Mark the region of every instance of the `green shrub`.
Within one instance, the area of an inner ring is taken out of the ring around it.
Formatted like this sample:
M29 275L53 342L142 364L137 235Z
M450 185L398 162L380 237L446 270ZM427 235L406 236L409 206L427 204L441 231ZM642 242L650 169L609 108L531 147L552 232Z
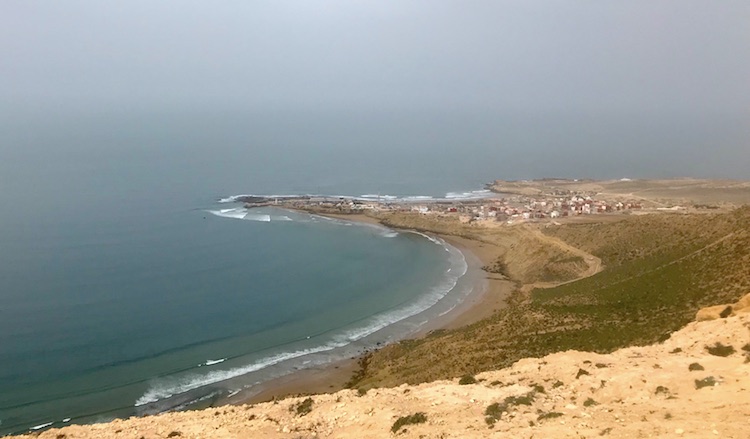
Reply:
M727 346L718 342L713 346L705 346L705 348L709 354L717 356L726 357L735 353L735 348L731 345Z
M545 412L547 413L543 413L538 416L538 420L540 421L544 420L557 418L563 416L563 413L557 412Z
M310 413L312 410L313 401L311 397L306 398L306 399L291 406L289 410L294 413L298 416L304 416Z
M709 387L714 386L719 383L718 382L713 376L710 376L700 380L695 380L695 385L696 389L700 389L704 387Z
M506 397L501 403L494 403L488 406L485 410L485 421L489 426L493 426L501 417L503 412L507 412L513 407L519 405L531 405L534 400L534 393L533 392L522 395Z
M663 386L657 386L655 393L657 395L662 394L669 395L670 393L669 389L667 387Z
M403 427L407 425L411 425L424 423L428 420L426 416L423 412L419 412L414 414L398 418L394 423L391 428L391 433L396 433Z
M460 385L466 385L475 384L477 381L474 376L470 375L465 375L460 378L460 379L458 383Z
M583 404L584 407L589 407L591 406L598 405L598 403L596 401L589 397Z

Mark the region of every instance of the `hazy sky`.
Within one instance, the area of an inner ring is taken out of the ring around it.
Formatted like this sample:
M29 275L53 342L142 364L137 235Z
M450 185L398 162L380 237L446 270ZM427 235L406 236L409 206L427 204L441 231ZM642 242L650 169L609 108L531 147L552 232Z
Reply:
M174 107L209 105L241 106L254 109L422 109L526 111L604 111L750 115L750 1L687 0L559 1L321 1L317 0L283 1L59 1L3 0L0 4L0 106L103 105Z

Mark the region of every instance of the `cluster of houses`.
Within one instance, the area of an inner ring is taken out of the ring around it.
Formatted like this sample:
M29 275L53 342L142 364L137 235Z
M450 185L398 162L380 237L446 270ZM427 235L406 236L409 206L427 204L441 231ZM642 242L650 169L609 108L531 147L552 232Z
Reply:
M583 215L614 213L622 213L643 208L641 203L636 201L615 201L597 200L590 196L575 195L571 197L540 197L516 196L505 198L492 198L480 200L464 201L445 206L440 203L409 206L409 210L425 214L458 215L461 222L483 221L512 222L560 218Z
M305 197L283 200L282 204L295 208L312 208L345 212L370 211L377 212L390 211L413 212L427 215L446 216L456 216L463 222L488 221L513 223L519 221L526 221L561 218L582 215L621 213L643 209L642 204L638 201L607 201L588 194L553 194L535 197L518 195L504 196L497 194L488 198L464 200L431 199L427 200L359 199L336 197Z

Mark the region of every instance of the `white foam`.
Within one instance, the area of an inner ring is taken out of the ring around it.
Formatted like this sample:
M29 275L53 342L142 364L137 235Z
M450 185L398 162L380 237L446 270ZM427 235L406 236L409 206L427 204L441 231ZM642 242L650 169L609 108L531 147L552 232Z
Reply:
M242 197L250 197L253 195L245 194L241 194L239 195L233 195L228 197L222 198L217 201L220 203L233 203L237 202L238 199Z
M208 212L220 217L253 221L267 222L271 222L271 216L267 214L250 214L248 210L243 208L235 208L231 209L209 210Z
M206 366L211 366L217 364L219 364L225 361L226 361L227 358L221 358L223 359L213 360L208 360L203 364Z
M442 239L435 237L416 231L409 230L410 233L413 233L424 237L434 243L438 245L445 246L445 242ZM446 246L446 250L448 250Z
M241 194L237 195L232 195L218 200L218 203L236 203L240 198L247 197L253 197L270 199L277 198L281 199L284 198L296 198L301 197L306 195L281 194L262 195L252 194Z
M248 213L247 209L241 208L236 208L232 209L209 210L209 212L217 216L228 218L239 219L244 219Z
M71 420L71 418L65 418L61 421L64 423L70 422Z
M484 189L482 190L478 190L466 192L450 192L446 194L445 198L452 200L467 200L480 199L489 197L493 193L489 190Z
M393 324L417 315L435 305L449 293L457 284L459 279L467 272L468 266L462 253L439 239L417 232L412 232L423 236L435 243L444 246L451 256L452 275L447 277L428 292L409 304L388 312L373 316L357 327L348 330L333 337L330 342L316 347L275 354L241 367L224 370L217 370L202 374L193 373L180 377L163 379L156 382L134 403L136 407L155 402L185 392L251 373L286 361L313 354L329 351L346 346ZM209 360L205 363L222 361L223 360Z
M270 222L271 220L271 216L267 214L248 214L242 219L251 221Z
M457 307L458 303L454 304L451 307L444 311L440 313L439 314L440 318L441 317L447 314Z
M278 354L248 365L234 369L213 371L203 375L192 374L188 376L171 380L167 379L149 389L146 393L135 402L136 407L154 402L201 387L243 375L292 359L305 355L327 351L340 347L339 345L329 344L319 347Z
M392 312L375 316L367 321L369 322L362 327L350 331L335 338L339 343L347 341L352 342L358 340L395 323L416 315L428 309L436 304L455 287L459 279L466 273L468 266L462 253L458 252L461 257L459 269L460 275L449 277L440 284L435 287L428 293L421 297L416 301Z
M53 423L54 422L50 422L46 423L31 427L30 430L38 430L52 425Z
M398 236L399 234L398 232L392 231L386 231L388 232L384 232L380 235L386 238L393 238Z
M358 198L360 199L369 200L379 200L377 199L383 200L390 201L399 199L399 197L391 195L368 194L367 194L359 196Z

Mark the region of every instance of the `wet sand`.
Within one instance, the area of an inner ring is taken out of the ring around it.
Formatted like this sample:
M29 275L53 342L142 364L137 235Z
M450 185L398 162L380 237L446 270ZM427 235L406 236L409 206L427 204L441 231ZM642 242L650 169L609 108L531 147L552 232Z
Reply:
M472 275L478 280L472 292L466 299L449 312L426 323L410 338L419 338L434 330L441 329L452 329L468 325L490 316L507 305L506 300L515 288L514 282L502 279L500 276L482 271L483 266L492 264L498 256L499 249L493 245L460 237L435 234L462 252L467 260L467 275ZM225 402L232 404L251 404L265 402L290 396L334 392L345 388L354 371L358 369L357 359L353 358L328 364L315 368L301 370L263 383L250 390L253 394L241 393ZM377 218L359 214L326 214L325 216L349 221L364 222L370 224L381 224Z

